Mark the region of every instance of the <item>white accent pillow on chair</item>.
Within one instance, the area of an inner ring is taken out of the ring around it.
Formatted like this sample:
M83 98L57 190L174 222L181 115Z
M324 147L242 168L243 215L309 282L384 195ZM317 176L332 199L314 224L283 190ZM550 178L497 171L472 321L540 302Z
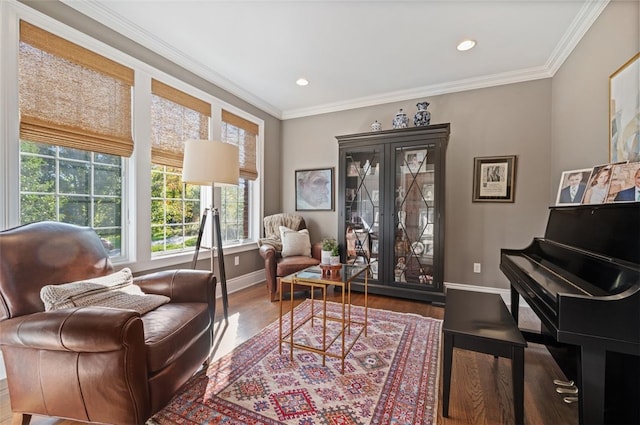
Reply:
M55 285L47 285L41 288L40 296L45 306L45 311L56 310L66 308L90 306L97 306L133 310L143 314L169 302L171 298L161 295L144 293L141 288L134 284L130 268L125 268L120 271L107 275L85 280Z
M308 230L305 229L298 231L293 230L284 226L279 226L282 244L282 257L297 256L302 256L311 257L311 244Z

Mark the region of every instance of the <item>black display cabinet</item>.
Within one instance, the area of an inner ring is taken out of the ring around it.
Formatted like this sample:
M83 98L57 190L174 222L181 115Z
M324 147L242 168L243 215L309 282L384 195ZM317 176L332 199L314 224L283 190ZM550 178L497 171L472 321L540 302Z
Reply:
M337 136L339 146L338 231L343 263L366 263L370 264L369 292L379 294L442 303L444 299L443 272L444 268L445 168L445 156L451 126L447 123L428 126ZM362 289L356 281L354 290Z

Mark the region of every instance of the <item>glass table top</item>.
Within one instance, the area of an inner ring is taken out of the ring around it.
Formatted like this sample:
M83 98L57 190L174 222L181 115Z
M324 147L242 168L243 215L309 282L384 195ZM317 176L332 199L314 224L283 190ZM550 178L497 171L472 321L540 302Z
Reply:
M370 267L366 264L342 264L340 271L339 276L331 277L323 276L320 265L309 267L301 271L292 274L283 278L284 281L288 283L294 279L299 279L323 281L330 283L342 282L343 283L348 283Z

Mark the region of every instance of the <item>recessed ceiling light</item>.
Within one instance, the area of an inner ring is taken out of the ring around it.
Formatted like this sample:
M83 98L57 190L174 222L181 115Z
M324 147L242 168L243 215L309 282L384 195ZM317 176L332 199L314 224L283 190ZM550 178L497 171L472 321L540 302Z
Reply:
M309 82L307 79L303 78L299 78L296 82L297 85L302 86L306 86L310 83Z
M466 51L472 49L476 44L475 40L467 39L460 42L457 46L457 50L462 51Z

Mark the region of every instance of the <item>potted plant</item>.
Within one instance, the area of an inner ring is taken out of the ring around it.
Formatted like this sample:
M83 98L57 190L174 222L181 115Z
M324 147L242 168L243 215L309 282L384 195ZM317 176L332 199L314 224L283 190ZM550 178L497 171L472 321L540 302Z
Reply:
M337 252L338 246L337 242L335 238L324 238L322 244L322 251L321 260L322 264L330 264L330 258L333 254L334 248Z
M330 264L333 265L340 264L340 257L339 248L337 244L337 242L333 248L332 247L330 259Z

